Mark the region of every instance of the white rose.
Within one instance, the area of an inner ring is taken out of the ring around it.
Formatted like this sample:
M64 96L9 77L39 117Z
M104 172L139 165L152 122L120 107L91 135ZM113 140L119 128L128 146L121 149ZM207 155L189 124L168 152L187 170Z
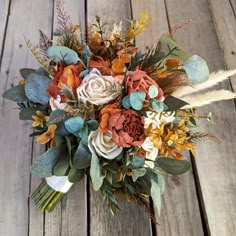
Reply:
M120 147L112 141L112 132L110 131L104 134L98 130L91 132L88 138L88 146L91 152L93 152L95 151L98 155L110 160L115 158L116 157L122 152L123 148L121 147Z
M82 101L84 103L89 102L96 105L103 105L113 100L119 96L118 89L118 84L116 84L114 78L111 76L104 76L95 68L94 67L89 74L85 76L81 84L77 89L78 101Z
M72 108L66 103L61 103L61 98L58 94L57 99L55 99L52 97L50 98L49 103L51 107L52 111L57 110L59 109L64 110L67 112L70 112Z
M154 147L154 145L152 141L151 141L149 137L147 137L142 145L141 144L142 148L146 151L146 158L150 160L145 160L145 167L154 168L154 163L153 161L155 161L158 155L158 149ZM151 160L152 160L152 161L148 161Z

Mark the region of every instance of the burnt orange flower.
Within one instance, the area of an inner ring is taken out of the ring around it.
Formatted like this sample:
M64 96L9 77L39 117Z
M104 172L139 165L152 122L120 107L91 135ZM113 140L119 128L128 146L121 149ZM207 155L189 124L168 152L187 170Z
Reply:
M146 137L144 133L144 117L140 114L135 111L131 109L126 110L124 109L119 112L114 113L110 115L109 122L109 128L112 132L112 139L117 145L121 147L140 146L144 141Z
M171 75L172 74L174 73L172 72L168 72L168 69L178 69L179 65L180 65L180 61L176 59L168 59L165 64L164 68L162 69L157 69L156 73L159 80L160 79L164 79Z
M112 75L112 71L110 67L110 61L108 60L104 60L102 57L98 56L95 60L92 60L89 62L89 66L92 68L96 68L100 71L102 75Z
M56 124L51 124L53 125L48 126L48 130L44 133L39 136L38 135L37 142L37 143L41 144L45 144L47 143L54 138L56 128L57 128Z
M144 100L148 101L150 98L148 94L148 90L151 85L155 85L158 90L158 94L156 98L158 99L162 99L163 95L163 91L162 90L154 80L149 77L146 73L146 72L139 70L135 70L137 71L130 71L126 80L126 89L128 94L129 94L136 91L142 91L146 93L146 99Z
M119 113L121 112L121 109L119 109L119 104L117 103L112 103L114 104L109 104L103 107L105 108L101 109L99 116L100 120L99 125L99 129L102 133L106 133L108 131L109 127L109 120L112 114Z
M62 88L62 84L64 84L72 88L74 94L76 97L76 90L79 86L81 83L81 79L79 76L82 70L82 66L81 63L77 63L76 65L65 66L65 63L61 62L59 62L56 69L53 70L54 76L54 78L48 88L47 91L48 94L55 99L56 99L59 92Z

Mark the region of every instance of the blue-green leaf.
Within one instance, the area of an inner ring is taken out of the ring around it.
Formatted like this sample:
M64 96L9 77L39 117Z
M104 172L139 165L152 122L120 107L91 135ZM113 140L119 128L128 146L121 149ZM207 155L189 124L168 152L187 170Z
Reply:
M3 93L2 97L13 101L18 103L22 103L27 101L28 99L25 93L25 85L17 85L19 86L15 86L7 90Z
M172 111L175 111L188 104L188 103L175 97L171 96L167 96L165 100L164 101L165 104L168 108L164 110Z
M146 169L144 168L140 168L138 169L133 169L132 172L132 179L134 183L139 177L140 177L144 176L146 173Z
M48 88L51 82L51 80L46 76L36 73L30 73L32 74L28 75L26 80L25 87L25 93L29 100L30 100L37 103L43 104L47 104L50 98L46 91Z
M57 63L61 61L63 61L68 65L75 64L79 61L81 61L81 60L78 55L75 51L67 47L63 46L51 46L50 48L49 46L47 53L48 53L48 57Z
M158 214L160 217L161 207L161 189L159 185L152 179L151 180L151 191L150 191L152 199L154 204L157 209Z
M81 56L82 58L82 59L87 66L87 68L92 54L88 46L86 46L82 52Z
M159 112L163 112L165 109L165 105L162 101L158 100L153 100L151 103L151 107L154 111Z
M68 178L69 182L74 183L78 182L83 179L84 175L85 175L85 171L83 170L79 170L74 167L71 169L70 170L68 176Z
M80 130L84 125L84 120L80 117L73 117L65 121L65 126L68 131L69 132L73 134L78 134Z
M135 156L131 164L133 168L139 168L143 167L144 163L145 163L145 159L144 158L139 156Z
M66 113L65 110L58 109L53 111L50 113L50 115L48 123L50 124L54 124L60 122L60 120L57 120L59 117Z
M156 163L158 167L159 167L169 174L174 175L179 175L183 174L188 171L191 167L191 163L189 161L183 160L178 160L171 158L161 157L156 160Z
M86 122L88 124L88 128L92 131L93 131L97 130L99 125L97 120L90 120Z
M150 98L155 98L158 94L158 89L155 85L151 85L149 88L149 91L148 91Z
M22 68L21 70L20 68L20 73L22 77L22 78L26 79L29 74L30 76L30 74L35 72L36 70L35 69L27 68Z
M194 84L199 84L204 82L208 80L209 76L209 69L206 62L201 57L197 55L192 55L188 60L183 63L183 67L190 81Z
M134 108L136 110L141 110L143 106L143 102L145 101L146 96L145 92L139 91L137 91L130 94L130 103L133 109Z
M131 106L130 99L130 95L125 96L122 100L122 106L127 109L129 109Z
M52 149L48 149L45 153L42 154L38 160L34 162L31 168L31 172L34 176L42 178L47 177L49 177L53 175L53 169L59 159L60 159L61 155L61 148L50 148Z
M74 155L74 156L73 160L75 165L77 169L85 169L89 167L91 162L91 153L86 145L82 144L82 142L80 142L80 143Z
M90 170L90 174L93 187L95 191L98 191L101 187L103 183L103 181L105 177L106 176L102 174L102 168L99 162L98 156L94 153L92 153L92 156Z

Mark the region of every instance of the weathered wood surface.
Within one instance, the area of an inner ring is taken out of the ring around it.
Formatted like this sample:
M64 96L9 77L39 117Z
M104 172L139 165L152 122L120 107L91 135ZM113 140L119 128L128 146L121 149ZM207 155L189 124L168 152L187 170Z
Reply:
M236 184L235 171L236 167L234 139L236 135L235 122L236 115L234 101L217 103L202 109L202 114L212 110L216 126L204 124L206 130L217 135L222 141L221 145L209 142L201 144L198 149L198 155L193 161L194 171L178 178L167 178L166 183L166 189L163 199L162 215L157 221L161 224L152 228L149 219L143 209L129 204L121 203L122 211L116 217L112 216L98 194L86 185L86 180L74 187L52 214L42 214L36 209L29 199L30 194L40 181L30 176L30 169L31 161L36 159L44 150L29 138L31 123L19 121L16 105L9 101L0 98L0 128L1 132L0 139L1 160L0 171L1 175L0 184L0 235L21 236L27 235L37 236L112 235L167 235L187 235L221 235L232 236L236 234ZM195 53L200 55L207 60L211 70L236 67L236 20L235 16L236 8L236 2L232 0L181 0L177 1L169 0L148 0L144 1L126 0L115 1L95 0L65 0L65 7L70 14L73 22L81 24L84 31L86 21L85 12L89 22L97 15L101 16L104 21L111 23L137 16L140 11L147 9L153 19L149 30L137 39L137 45L142 48L155 44L161 34L168 30L168 25L172 27L188 19L201 15L197 20L176 33L176 38L191 54ZM35 67L36 63L24 46L23 34L35 44L38 44L38 29L42 29L49 36L55 27L55 1L0 0L0 55L3 51L0 67L1 68L0 93L13 85L17 84L19 80L19 69L23 67ZM229 81L218 86L218 88L230 88ZM232 82L233 88L236 89L236 83Z

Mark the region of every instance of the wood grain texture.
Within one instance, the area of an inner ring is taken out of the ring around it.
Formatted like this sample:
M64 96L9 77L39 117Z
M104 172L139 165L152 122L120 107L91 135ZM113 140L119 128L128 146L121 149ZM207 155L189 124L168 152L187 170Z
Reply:
M8 17L10 13L9 11L10 7L10 0L0 0L0 57L1 59L2 49L2 45L4 40L6 28L7 26Z
M102 199L99 193L94 192L91 187L90 208L90 236L110 236L108 235L118 236L134 235L141 236L145 235L146 236L151 235L150 224L148 217L144 210L136 205L131 204L127 203L119 203L122 209L120 213L116 216L112 216L108 209L107 205ZM101 16L104 23L109 23L109 27L111 28L113 23L117 23L121 20L126 20L131 18L130 3L128 0L124 0L118 1L113 0L108 2L104 0L88 0L88 21L90 22L94 21L96 15ZM128 25L124 24L124 28Z
M0 226L0 235L28 235L28 203L30 176L30 172L32 144L32 139L28 137L31 126L30 122L23 122L18 119L18 114L17 105L10 101L0 98L1 107L0 128L2 134L0 137L1 163L0 170L2 175L0 182L1 199L0 206L1 215ZM1 68L1 72L0 93L13 85L17 85L20 79L19 70L21 68L35 66L34 60L24 45L24 41L23 34L27 37L31 38L32 42L37 43L38 37L38 33L37 29L41 27L44 30L47 26L47 20L49 16L47 14L47 9L50 9L50 3L44 0L44 4L37 0L33 2L29 1L20 0L18 1L11 1L10 15L8 24L3 57ZM38 19L29 21L33 17L32 12L44 13L44 18L39 17Z
M87 235L87 210L86 187L86 180L82 180L82 181L74 185L70 191L63 197L62 201L55 210L54 212L45 214L45 236L59 236L57 235L68 236ZM84 28L85 11L84 10L84 0L64 0L64 7L66 11L70 16L71 20L73 24L80 24ZM56 30L56 19L57 15L56 13L56 9L54 9L54 25L53 29Z
M158 221L161 224L156 226L157 235L167 236L184 235L194 235L198 236L203 235L202 223L201 220L199 207L197 199L196 190L194 181L193 172L191 171L182 176L176 177L166 177L166 189L163 196L161 215ZM136 39L136 43L139 48L143 50L148 46L157 44L159 37L164 33L169 31L164 1L146 0L137 2L133 0L132 5L133 17L137 18L140 12L146 9L150 15L152 19L150 26L144 33L139 35ZM189 160L189 155L187 151L185 155Z
M219 41L220 46L222 50L226 65L227 68L230 69L236 68L236 14L235 12L236 8L234 9L229 0L209 0L209 6L210 4L212 14L216 29L216 31ZM233 90L236 91L236 76L234 76L231 80L232 82ZM235 8L236 6L236 1L232 1L232 5L234 2Z
M235 220L236 216L236 197L235 193L236 189L235 170L236 164L235 160L236 152L235 140L236 134L236 122L235 124L236 115L234 101L229 101L225 102L219 102L209 106L205 107L200 110L201 114L206 114L211 110L214 118L214 125L202 123L202 130L213 133L222 140L221 144L210 142L204 142L198 146L197 156L195 160L202 192L202 196L209 225L211 235L225 235L230 236L236 234ZM176 37L190 53L197 53L206 59L210 67L211 71L224 68L225 63L220 49L208 3L206 0L182 0L177 3L175 1L167 0L167 8L171 26L185 20L196 16L201 12L201 17L195 22L177 32ZM230 89L229 82L224 82L216 88L225 88Z

